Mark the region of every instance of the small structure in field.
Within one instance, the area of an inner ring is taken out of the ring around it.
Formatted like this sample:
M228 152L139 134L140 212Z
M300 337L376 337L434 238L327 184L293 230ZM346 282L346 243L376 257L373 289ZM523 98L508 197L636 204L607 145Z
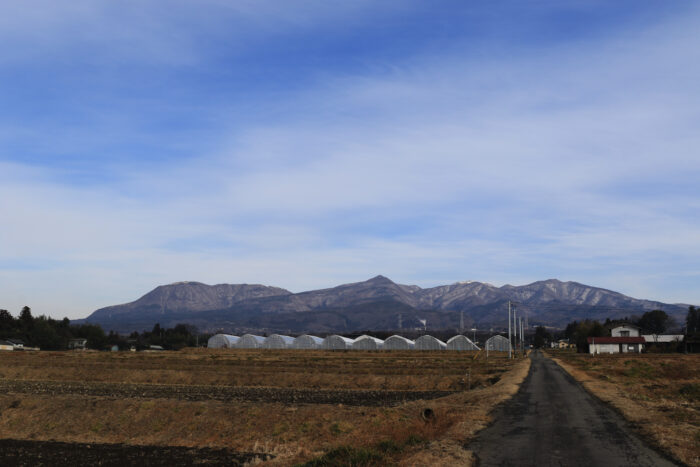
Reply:
M0 340L0 351L4 350L5 351L13 351L14 349L14 345L11 343L4 340Z
M262 347L268 349L284 349L291 348L294 338L289 336L276 334L272 334L264 340Z
M413 350L415 347L415 342L402 336L396 335L392 335L384 341L383 350Z
M265 338L261 336L250 334L246 334L241 336L236 345L237 348L250 349L260 348L264 345Z
M87 343L87 339L83 338L77 338L75 339L70 339L68 343L68 349L73 350L85 350Z
M324 340L319 337L307 334L296 337L292 344L292 348L297 349L317 349L321 348Z
M207 344L207 348L213 349L226 348L235 348L240 338L236 336L225 334L216 334L209 338Z
M423 335L415 340L415 350L446 350L446 343L432 336L428 335Z
M488 339L485 343L485 349L489 351L495 351L508 352L511 348L511 344L507 338L499 335L495 335Z
M383 348L384 342L383 340L367 335L363 335L354 340L352 347L353 350L379 350Z
M346 350L351 349L354 342L354 340L343 336L337 335L332 335L325 338L321 346L323 349L330 350Z
M13 338L5 339L5 340L8 344L12 345L14 350L24 350L24 343L21 339Z
M469 338L463 335L456 335L451 338L447 341L446 346L447 350L461 351L465 351L480 350L478 346L472 342Z

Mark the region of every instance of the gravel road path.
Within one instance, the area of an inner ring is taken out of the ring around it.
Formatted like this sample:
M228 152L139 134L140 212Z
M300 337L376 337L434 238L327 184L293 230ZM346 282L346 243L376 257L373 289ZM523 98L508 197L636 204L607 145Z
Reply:
M105 383L36 381L0 379L0 393L19 393L41 395L75 395L120 398L159 398L198 401L214 400L219 401L244 401L292 404L340 404L356 406L390 406L413 400L438 398L453 394L455 391L399 391L300 389L257 387L206 386Z
M536 351L531 357L532 361L530 372L517 394L494 413L495 423L486 429L467 447L476 454L480 466L648 466L662 467L675 465L650 448L637 436L633 433L628 423L618 414L596 398L590 395L557 364Z

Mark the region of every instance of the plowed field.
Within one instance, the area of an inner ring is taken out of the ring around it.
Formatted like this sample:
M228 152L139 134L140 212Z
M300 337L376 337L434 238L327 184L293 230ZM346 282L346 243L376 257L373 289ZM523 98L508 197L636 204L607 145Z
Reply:
M397 459L423 448L473 415L483 424L483 412L464 409L465 396L483 400L491 388L515 363L493 353L488 360L469 352L348 352L240 350L218 351L187 350L179 352L145 353L53 352L8 352L0 355L0 435L7 448L0 447L0 464L16 463L16 458L31 459L25 465L52 465L52 455L95 465L94 459L105 459L103 465L131 464L158 465L159 459L169 460L168 465L187 465L227 459L224 463L246 462L252 455L266 457L271 464L284 465L318 456L339 446L370 447L380 443L392 447L389 454Z

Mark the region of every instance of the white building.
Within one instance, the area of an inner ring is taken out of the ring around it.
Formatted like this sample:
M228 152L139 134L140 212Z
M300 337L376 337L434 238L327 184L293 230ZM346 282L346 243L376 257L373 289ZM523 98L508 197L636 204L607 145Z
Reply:
M291 348L294 338L289 336L276 334L272 334L264 340L262 347L268 349L284 349Z
M234 348L239 340L239 337L231 335L225 334L216 334L209 338L207 344L207 348L213 349L224 348Z
M488 339L485 343L485 349L488 351L498 351L507 352L512 348L511 344L507 338L500 335L494 335Z
M446 343L432 336L428 335L424 335L416 339L415 344L415 350L446 350Z
M611 328L611 337L640 337L640 328L634 325L627 323Z
M398 335L392 335L384 341L384 350L413 350L415 346L414 341Z
M264 345L265 338L261 336L249 334L244 334L246 335L241 336L239 340L236 345L237 348L249 349L260 348Z
M479 347L475 344L467 337L463 335L456 335L451 338L447 341L446 346L447 350L464 351L479 350Z
M343 336L337 335L333 335L326 337L323 341L321 347L326 350L347 350L351 349L353 344L354 340Z
M292 348L297 349L320 349L323 343L323 339L319 337L307 334L296 337L292 344Z
M384 342L383 340L368 335L364 335L359 337L353 342L352 347L353 350L379 350L383 348Z

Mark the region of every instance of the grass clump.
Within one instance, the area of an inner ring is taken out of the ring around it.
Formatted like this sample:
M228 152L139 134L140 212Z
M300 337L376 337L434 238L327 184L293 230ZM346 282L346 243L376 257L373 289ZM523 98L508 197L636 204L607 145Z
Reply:
M690 384L685 384L680 387L679 393L687 399L693 401L700 401L700 384L688 383Z
M347 446L340 446L328 452L320 457L299 465L299 467L361 467L385 464L385 460L384 455L374 449L362 448L358 448Z

